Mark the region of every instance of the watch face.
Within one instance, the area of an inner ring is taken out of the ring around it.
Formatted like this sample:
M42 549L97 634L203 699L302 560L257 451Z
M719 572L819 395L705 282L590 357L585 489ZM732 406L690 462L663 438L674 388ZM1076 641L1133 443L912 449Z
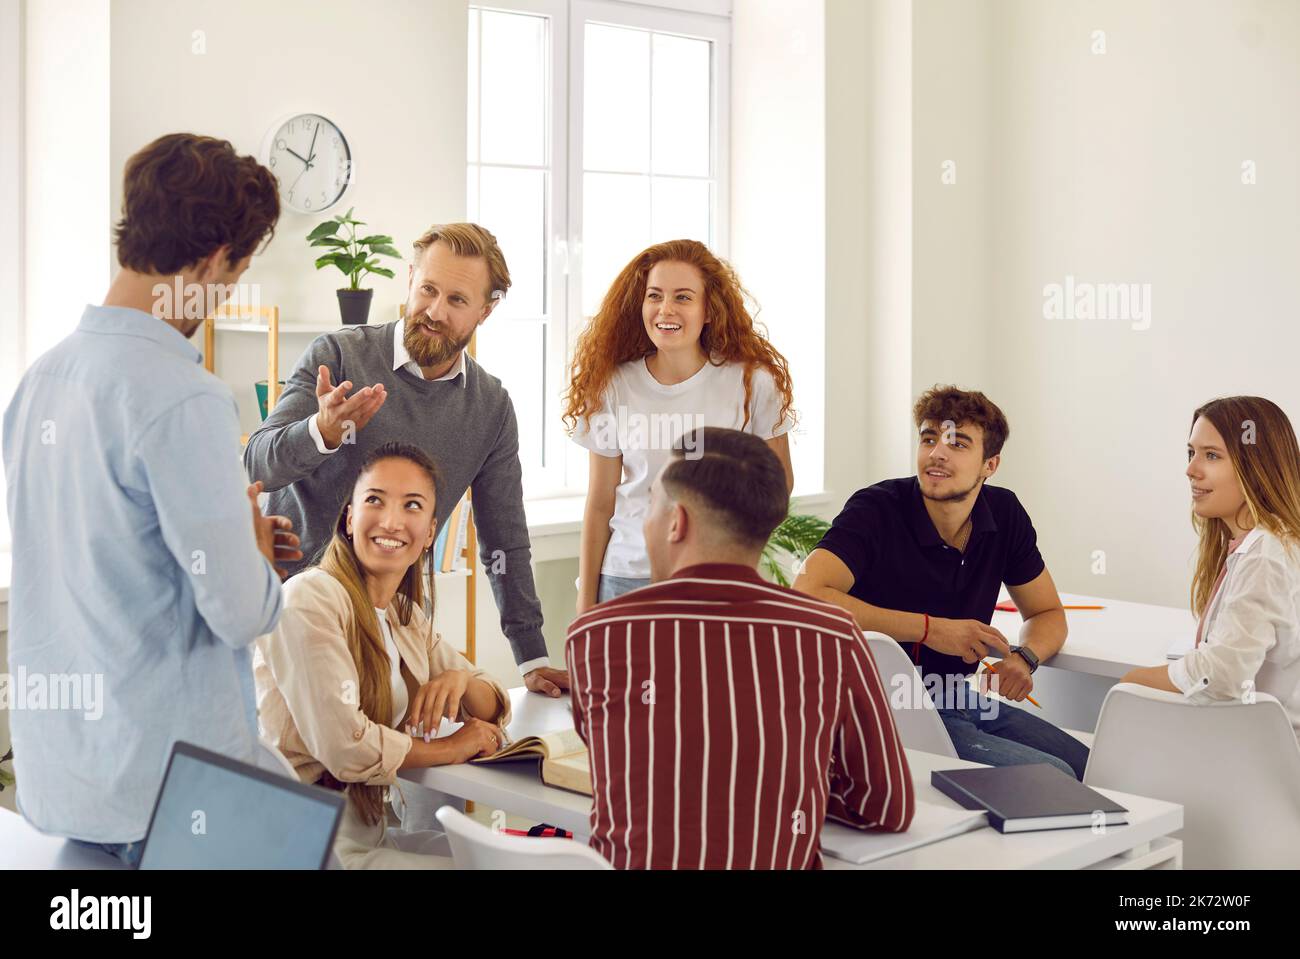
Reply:
M281 202L299 213L314 213L327 209L337 203L349 185L352 173L350 148L341 131L328 119L316 114L301 114L285 120L270 135L264 161L278 180Z

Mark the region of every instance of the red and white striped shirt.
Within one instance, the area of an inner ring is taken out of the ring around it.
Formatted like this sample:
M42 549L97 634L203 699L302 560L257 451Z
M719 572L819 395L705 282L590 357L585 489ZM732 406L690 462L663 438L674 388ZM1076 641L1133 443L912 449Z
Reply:
M752 567L709 563L682 569L673 577L591 608L570 625L566 647L576 730L589 746L593 799L591 846L618 868L821 868L819 834L825 816L862 828L902 831L909 826L914 810L913 782L882 683L862 633L846 611L763 580Z

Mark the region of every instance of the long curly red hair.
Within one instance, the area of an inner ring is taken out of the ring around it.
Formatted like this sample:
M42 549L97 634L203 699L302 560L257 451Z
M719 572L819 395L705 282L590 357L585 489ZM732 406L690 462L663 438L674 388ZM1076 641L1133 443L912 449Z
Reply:
M640 359L657 351L643 324L643 311L649 271L660 262L678 262L696 267L703 277L706 321L698 343L715 364L744 363L745 425L749 420L753 369L760 365L771 374L782 399L778 424L792 411L793 395L787 360L773 347L745 304L749 298L733 268L696 240L674 240L652 245L637 256L621 271L606 294L599 309L578 337L570 370L570 384L565 393L563 419L569 432L600 410L603 395L618 364Z

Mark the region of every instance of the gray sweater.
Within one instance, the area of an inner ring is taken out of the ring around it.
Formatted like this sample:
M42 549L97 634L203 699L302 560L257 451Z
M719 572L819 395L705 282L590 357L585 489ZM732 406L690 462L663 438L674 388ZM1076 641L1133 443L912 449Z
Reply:
M542 614L532 576L530 543L523 504L516 418L513 405L501 382L466 357L464 380L429 381L402 368L394 372L394 327L400 320L385 325L348 328L318 336L303 354L270 416L250 438L243 459L252 481L262 481L270 496L268 512L289 517L302 541L303 560L288 567L295 573L310 564L330 539L337 516L350 495L365 454L388 441L401 441L420 447L434 459L443 477L436 490L436 526L440 530L467 489L471 488L480 555L501 616L501 625L519 663L546 656ZM368 424L355 432L355 441L327 455L319 452L307 425L319 409L315 391L318 366L328 366L333 384L351 379L355 389L383 382L388 398Z

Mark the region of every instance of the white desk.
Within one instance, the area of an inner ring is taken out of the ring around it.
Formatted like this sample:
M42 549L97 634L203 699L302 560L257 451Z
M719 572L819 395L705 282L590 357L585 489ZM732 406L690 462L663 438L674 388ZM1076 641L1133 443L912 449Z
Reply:
M1035 673L1035 697L1042 705L1042 712L1033 711L1062 728L1089 731L1095 730L1099 710L1109 688L1132 668L1168 664L1167 651L1176 641L1192 642L1197 623L1188 609L1169 607L1072 594L1060 594L1064 605L1102 605L1102 610L1066 610L1068 633L1064 648ZM990 623L1015 644L1023 621L1018 612L995 612Z
M1086 828L1003 834L988 826L859 867L823 854L823 863L828 870L861 869L1151 869L1179 869L1182 863L1182 842L1167 837L1183 827L1183 809L1181 805L1109 790L1097 790L1128 809L1128 825L1109 827L1100 835ZM907 755L917 799L958 809L959 805L929 783L933 769L977 768L979 764L909 749Z
M0 870L19 869L61 869L102 870L125 869L125 865L115 858L102 851L87 849L62 838L47 835L39 832L18 814L7 809L0 808Z
M1191 641L1195 633L1196 621L1188 609L1184 609L1070 594L1061 594L1063 605L1099 605L1106 608L1099 610L1066 610L1068 633L1064 647L1050 662L1052 667L1118 680L1132 668L1167 664L1167 650L1178 640ZM1022 621L1019 612L994 612L991 624L1014 642L1018 636Z
M1175 868L1181 867L1181 842L1164 838L1183 827L1183 811L1181 805L1105 790L1100 790L1130 810L1130 824L1111 828L1099 836L1086 828L1005 836L988 827L862 867L823 857L828 868ZM542 784L534 762L491 766L462 764L401 772L403 778L455 796L570 830L580 842L589 838L591 799L582 795ZM519 689L510 690L514 716L507 732L513 738L569 727L572 721L567 698L554 700ZM956 807L955 803L929 784L932 769L966 768L979 765L914 750L906 750L919 799Z

